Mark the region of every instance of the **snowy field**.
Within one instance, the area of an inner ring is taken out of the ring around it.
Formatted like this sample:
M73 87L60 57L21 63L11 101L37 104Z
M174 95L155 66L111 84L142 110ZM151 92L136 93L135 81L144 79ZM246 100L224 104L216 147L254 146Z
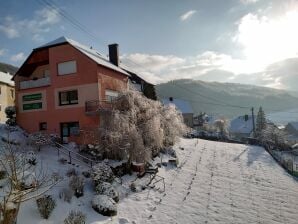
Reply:
M86 180L84 197L78 198L73 197L71 204L58 199L59 190L67 185L68 179L62 182L48 193L57 199L57 206L48 220L42 219L37 209L35 199L22 204L18 219L18 224L61 224L71 209L81 210L87 217L86 224L118 223L122 224L127 223L181 223L185 224L196 223L276 223L298 224L298 181L294 179L281 168L275 162L263 148L236 144L232 144L193 139L182 139L175 147L179 160L178 168L170 166L160 168L159 175L165 178L166 189L163 193L161 183L157 183L154 188L134 193L130 191L122 192L118 208L118 215L112 218L105 217L98 214L91 208L90 202L94 194L91 181ZM58 172L62 177L72 165L63 165L58 162L57 152L53 148L41 149L39 156L44 166L51 172ZM81 164L76 168L81 172L88 168ZM125 176L124 180L132 179L136 176Z
M180 145L186 149L179 152L181 168L175 170L163 171L161 175L166 177L166 193L160 193L153 190L149 192L143 192L129 197L121 201L119 208L119 217L124 217L136 223L236 223L298 223L298 182L291 177L280 167L275 162L263 148L243 145L222 143L194 139L190 140L181 140Z

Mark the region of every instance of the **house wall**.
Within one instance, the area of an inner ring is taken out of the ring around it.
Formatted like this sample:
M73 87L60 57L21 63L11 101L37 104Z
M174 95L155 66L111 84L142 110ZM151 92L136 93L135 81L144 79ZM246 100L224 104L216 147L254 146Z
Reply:
M184 123L189 127L193 127L193 113L183 113L182 116L183 114Z
M298 130L297 130L290 124L289 124L285 127L285 131L292 135L298 136Z
M42 122L47 122L47 131L45 132L60 134L60 123L69 122L79 122L80 128L89 127L99 127L100 115L90 116L85 115L85 102L89 100L95 100L100 99L101 96L104 96L104 88L117 89L119 86L124 87L127 79L124 75L119 74L116 72L102 67L98 65L92 60L70 45L67 44L49 48L49 65L44 67L50 71L51 86L21 90L16 89L18 94L17 101L17 123L23 128L30 133L39 131L39 124ZM21 97L25 94L33 94L36 93L42 93L42 99L39 101L42 102L42 109L37 109L24 111L22 108L23 102ZM78 90L78 104L72 105L67 105L59 106L59 92L66 90ZM76 60L77 72L73 74L62 75L58 75L57 67L58 63L69 61ZM15 80L19 81L20 77L16 77ZM36 69L36 71L40 71L40 69ZM42 75L42 72L37 73Z
M14 106L15 102L15 92L14 87L11 86L0 82L0 89L1 87L0 96L0 122L2 123L6 122L7 118L6 119L5 108L8 106Z

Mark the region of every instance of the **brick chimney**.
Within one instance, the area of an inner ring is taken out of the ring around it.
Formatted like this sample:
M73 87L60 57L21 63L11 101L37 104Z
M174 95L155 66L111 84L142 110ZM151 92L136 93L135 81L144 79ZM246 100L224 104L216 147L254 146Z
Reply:
M118 44L114 43L116 44L112 44L108 45L109 49L109 59L111 63L117 66L119 66L119 49Z

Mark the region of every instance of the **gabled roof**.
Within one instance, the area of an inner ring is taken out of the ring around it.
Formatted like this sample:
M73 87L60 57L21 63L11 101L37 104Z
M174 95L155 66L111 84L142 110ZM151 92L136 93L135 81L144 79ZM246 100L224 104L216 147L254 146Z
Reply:
M298 122L289 122L288 125L290 125L296 130L298 130Z
M108 59L103 57L99 52L86 46L79 43L69 38L65 37L60 37L60 38L45 44L39 47L34 49L35 50L37 50L65 44L67 43L69 44L94 61L98 64L111 69L119 72L128 76L130 76L130 74L126 71L120 67L117 66L111 63Z
M231 119L230 126L230 132L236 133L249 134L253 131L253 126L252 117L253 116L249 115L246 117L249 119L245 120L245 116L240 116L232 120Z
M12 79L12 77L9 73L5 73L0 71L0 82L3 83L7 84L11 86L14 86L14 82L10 79Z
M189 102L181 99L177 99L173 98L172 102L171 100L167 98L168 99L162 99L162 103L165 105L176 105L174 106L184 114L187 113L193 113L192 107Z

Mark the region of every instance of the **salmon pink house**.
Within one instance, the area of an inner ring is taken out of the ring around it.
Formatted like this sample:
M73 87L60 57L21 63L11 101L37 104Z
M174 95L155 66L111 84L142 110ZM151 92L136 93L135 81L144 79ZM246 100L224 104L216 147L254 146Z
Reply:
M141 91L145 92L154 86L134 73L124 69L119 66L118 44L109 45L109 60L104 57L94 49L90 48L68 38L62 37L33 50L13 78L15 82L16 94L17 120L18 125L30 133L41 131L58 134L64 142L74 139L80 135L80 130L84 129L97 128L105 117L100 114L110 109L110 103L114 98L118 96L119 92L128 88L132 84L138 87Z

